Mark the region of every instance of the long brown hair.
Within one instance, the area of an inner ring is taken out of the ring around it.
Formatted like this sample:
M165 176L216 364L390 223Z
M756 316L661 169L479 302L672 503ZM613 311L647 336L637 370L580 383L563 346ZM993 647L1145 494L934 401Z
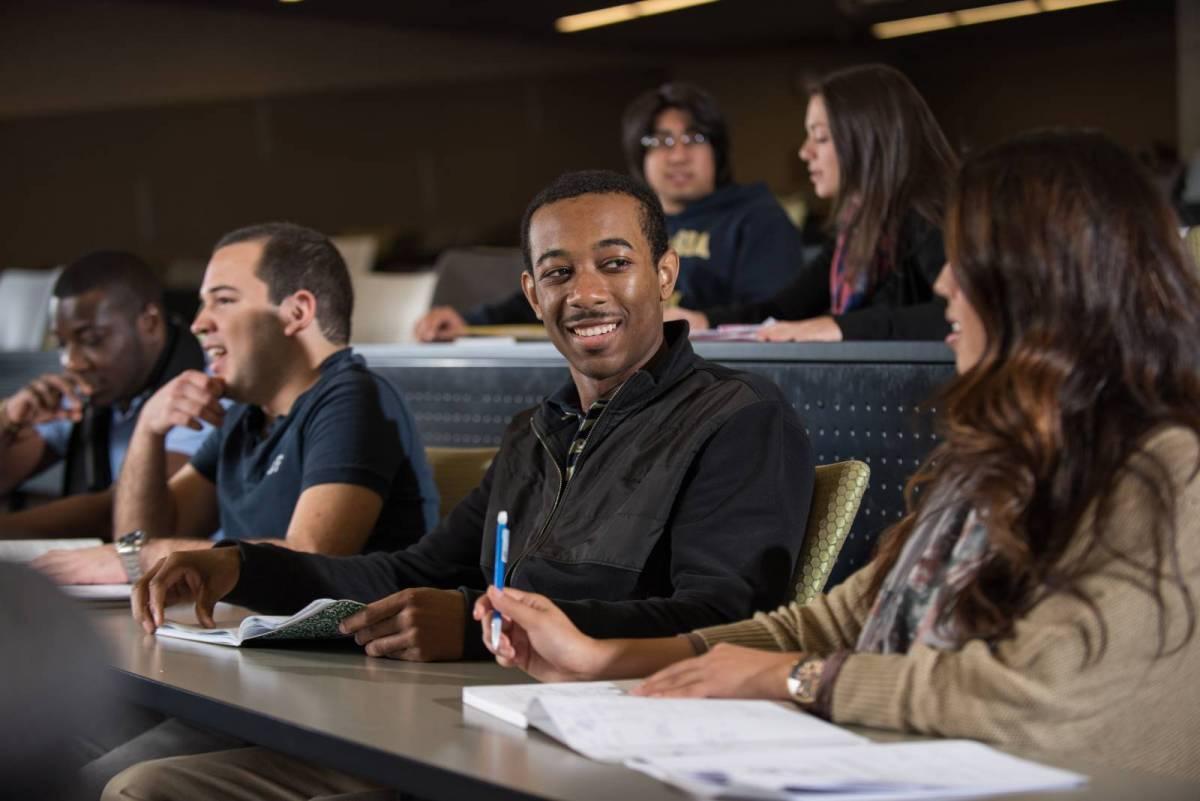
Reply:
M958 161L926 102L903 73L882 64L868 64L834 72L809 85L809 94L822 97L828 115L830 131L838 161L840 185L830 219L847 235L846 273L853 280L867 270L870 284L878 280L877 256L882 243L893 259L900 225L911 211L938 227L942 226L944 209Z
M967 636L1002 637L1010 633L1016 618L1047 593L1068 592L1086 604L1098 620L1099 640L1089 653L1102 654L1108 635L1094 601L1079 586L1092 558L1103 555L1126 565L1132 582L1152 595L1158 610L1159 655L1180 647L1193 635L1197 620L1192 594L1181 573L1175 519L1174 479L1155 458L1135 458L1151 430L1167 425L1184 426L1200 437L1200 280L1185 260L1173 213L1133 157L1099 133L1051 131L1022 136L969 158L961 172L946 220L950 268L988 335L981 361L953 380L939 398L941 442L905 489L910 512L881 540L870 597L874 597L934 495L933 488L953 487L955 498L985 521L993 556L955 601L950 614ZM1140 481L1149 500L1148 557L1121 550L1110 534L1116 485L1130 478ZM1178 593L1188 614L1182 640L1167 643L1166 594Z

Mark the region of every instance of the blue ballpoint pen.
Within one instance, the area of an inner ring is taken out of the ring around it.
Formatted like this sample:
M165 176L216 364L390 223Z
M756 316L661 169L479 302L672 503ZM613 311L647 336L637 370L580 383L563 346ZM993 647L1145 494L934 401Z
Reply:
M509 539L508 516L506 511L500 511L497 516L497 520L493 583L496 588L503 590L507 565ZM502 618L499 612L493 612L491 623L491 640L493 647L498 645L502 624Z

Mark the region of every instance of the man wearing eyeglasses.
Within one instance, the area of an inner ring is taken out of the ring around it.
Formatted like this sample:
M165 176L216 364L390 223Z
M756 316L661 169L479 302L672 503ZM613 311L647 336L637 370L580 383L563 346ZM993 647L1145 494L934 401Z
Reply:
M784 286L802 260L801 236L764 183L741 185L733 183L727 124L713 96L695 85L675 81L643 93L628 106L622 119L622 141L629 172L649 185L664 207L672 247L681 258L676 297L681 307L692 308L766 300ZM463 333L467 325L538 323L520 289L502 301L480 305L462 314L447 306L435 307L416 324L413 334L421 341L454 339Z

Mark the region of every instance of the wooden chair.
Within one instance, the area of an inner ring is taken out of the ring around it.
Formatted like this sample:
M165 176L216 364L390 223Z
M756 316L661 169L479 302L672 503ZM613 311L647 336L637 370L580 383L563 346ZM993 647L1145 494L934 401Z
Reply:
M869 482L870 467L861 461L843 461L816 467L814 488L807 526L793 577L794 591L791 600L798 604L803 605L822 592L852 525Z
M497 447L468 448L426 447L425 451L427 460L432 470L439 494L440 503L439 516L442 519L481 482L497 451Z

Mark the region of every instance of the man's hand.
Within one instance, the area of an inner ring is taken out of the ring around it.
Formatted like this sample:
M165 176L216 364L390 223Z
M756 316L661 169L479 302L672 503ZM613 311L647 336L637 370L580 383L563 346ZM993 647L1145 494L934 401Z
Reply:
M602 674L604 667L611 659L606 643L583 634L552 601L541 595L509 588L498 590L493 586L474 604L473 617L481 623L483 641L501 666L516 667L542 681L568 681L592 679ZM491 642L491 623L493 610L502 614L502 632L498 643Z
M115 550L115 546L111 544L92 548L52 550L38 557L31 562L31 567L38 570L59 584L121 584L128 581L123 565Z
M678 662L652 675L632 692L637 695L661 697L702 697L772 699L787 700L787 677L792 667L803 654L771 652L720 643L703 655Z
M367 655L414 661L446 661L462 659L465 624L465 599L459 591L424 588L410 588L383 598L341 621L340 630L346 634L353 634L357 644L365 646Z
M433 308L417 321L414 327L413 334L416 339L423 342L442 341L452 341L465 333L467 325L466 321L456 310L449 306L438 306Z
M776 342L837 342L843 340L842 330L833 317L826 315L800 321L779 322L762 328L757 334L757 339L761 341Z
M25 426L64 418L73 421L81 420L84 401L92 392L92 387L80 377L72 373L48 374L36 378L5 401L3 407L3 425Z
M199 431L202 427L200 420L219 427L224 417L224 408L219 404L225 388L223 380L196 370L189 370L181 373L158 390L145 404L139 416L138 428L144 427L159 437L165 436L174 426L186 426Z
M209 628L215 627L212 612L216 602L233 590L240 576L241 556L237 547L225 547L199 551L177 552L155 564L133 588L131 598L132 615L149 635L163 622L165 607L194 599L196 616L200 623Z

